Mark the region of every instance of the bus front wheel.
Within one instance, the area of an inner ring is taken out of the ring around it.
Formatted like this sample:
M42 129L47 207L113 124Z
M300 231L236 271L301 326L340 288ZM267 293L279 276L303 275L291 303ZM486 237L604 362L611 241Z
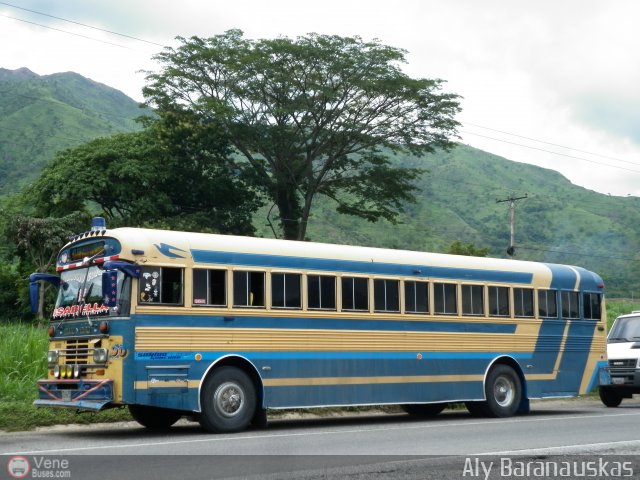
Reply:
M181 418L182 412L175 410L143 405L132 405L134 404L128 406L129 411L134 420L136 421L141 425L151 430L161 430L169 428Z
M255 414L257 401L254 384L245 372L235 367L227 366L215 370L205 381L201 396L201 410L200 423L205 430L218 433L236 432L244 429L250 424Z

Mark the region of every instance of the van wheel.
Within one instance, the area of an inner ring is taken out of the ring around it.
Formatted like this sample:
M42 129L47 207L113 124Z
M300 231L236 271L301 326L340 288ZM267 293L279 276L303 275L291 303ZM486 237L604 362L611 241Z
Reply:
M485 388L486 401L485 405L486 415L493 417L509 417L515 414L520 404L522 396L522 389L520 379L514 369L506 365L499 364L492 368L487 377Z
M599 396L603 404L608 407L613 408L618 407L621 403L623 398L619 393L612 389L607 387L599 386Z
M250 423L256 412L256 396L254 384L245 372L235 367L228 366L217 369L205 380L201 395L201 410L200 423L205 430L212 432L223 433L239 431L245 429Z
M141 425L151 430L161 430L169 428L174 424L182 417L183 413L177 410L168 409L157 407L142 405L133 405L128 405L129 411L134 420L138 422Z

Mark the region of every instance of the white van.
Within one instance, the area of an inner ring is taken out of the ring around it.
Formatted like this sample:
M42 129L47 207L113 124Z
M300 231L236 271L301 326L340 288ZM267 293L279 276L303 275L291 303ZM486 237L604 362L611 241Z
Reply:
M633 394L640 393L640 311L635 311L630 314L619 316L614 322L608 335L607 342L607 353L612 384L600 386L599 391L600 398L607 407L617 407L621 402L623 398L632 398Z

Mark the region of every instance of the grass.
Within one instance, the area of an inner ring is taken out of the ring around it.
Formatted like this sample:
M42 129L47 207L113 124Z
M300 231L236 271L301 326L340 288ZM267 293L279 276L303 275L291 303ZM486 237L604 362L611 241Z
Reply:
M77 414L74 410L42 408L36 408L32 404L37 397L36 380L46 377L46 353L48 349L48 340L46 329L27 324L13 323L0 324L0 336L2 343L0 350L0 431L16 431L29 430L39 426L77 423L81 424L132 420L127 410L119 409L108 410L97 414L91 413Z
M0 325L0 336L2 343L0 350L0 431L17 431L34 429L39 426L47 426L72 423L85 424L103 422L127 421L132 420L126 409L114 409L96 413L85 413L79 414L72 410L62 409L36 408L31 403L37 398L36 381L46 376L46 360L45 353L48 348L48 339L45 328L26 324L7 323ZM609 328L616 317L636 310L640 311L640 302L626 299L607 299L608 324ZM324 409L323 414L336 412ZM341 411L351 411L347 409L341 409ZM356 406L353 411L359 411Z

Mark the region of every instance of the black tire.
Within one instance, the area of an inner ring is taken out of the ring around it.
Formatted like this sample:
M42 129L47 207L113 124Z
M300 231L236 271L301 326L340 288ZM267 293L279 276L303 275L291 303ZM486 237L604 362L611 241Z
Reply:
M407 413L411 415L422 416L428 417L431 416L435 416L442 412L446 408L448 404L446 403L433 403L429 404L404 404L400 407Z
M601 386L599 389L599 396L603 404L609 408L613 408L617 407L621 404L623 397L616 391L610 388Z
M237 367L220 367L207 377L201 392L201 410L200 423L203 428L209 432L224 433L240 431L248 427L255 415L257 402L255 388L253 383L248 375Z
M131 415L139 424L151 430L162 430L167 429L173 425L182 417L183 413L177 410L168 409L157 407L141 405L129 405L128 408Z
M506 365L498 364L490 370L485 383L485 389L486 401L484 407L487 416L503 418L513 416L517 411L522 399L522 388L520 378L513 368Z

